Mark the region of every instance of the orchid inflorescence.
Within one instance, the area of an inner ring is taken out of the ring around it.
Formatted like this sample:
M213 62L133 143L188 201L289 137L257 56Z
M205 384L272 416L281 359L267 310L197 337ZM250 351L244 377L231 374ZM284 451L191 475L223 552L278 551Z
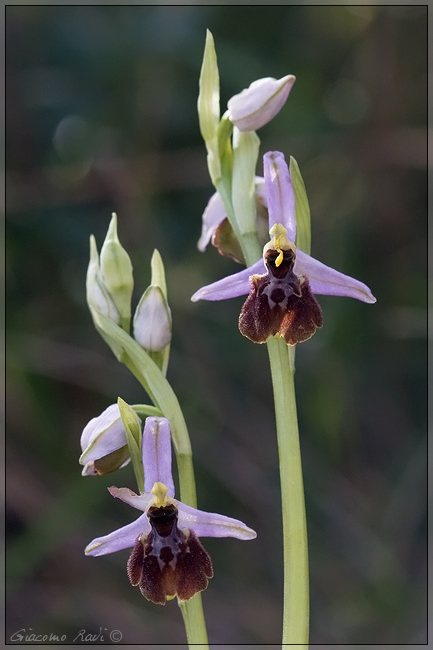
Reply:
M372 304L376 301L367 285L319 262L310 255L310 213L304 184L296 161L291 157L288 165L282 152L270 151L263 156L263 178L255 174L260 142L255 132L273 118L284 105L295 82L295 76L259 79L229 100L226 113L220 117L218 68L212 35L208 31L200 79L198 106L200 128L207 148L209 173L216 190L204 212L198 248L203 252L211 241L221 254L247 265L245 269L196 290L191 301L216 301L248 295L239 315L239 331L254 343L268 343L275 398L283 509L285 588L283 643L308 643L308 574L305 514L293 381L293 346L308 340L324 322L316 295L347 296ZM213 574L212 562L199 537L233 537L243 540L255 539L256 533L239 520L197 509L189 436L179 403L166 377L172 326L163 262L157 250L152 254L150 283L137 306L130 335L133 267L117 236L117 218L114 214L99 257L93 235L87 279L87 300L95 326L120 362L126 365L143 386L153 404L129 405L121 399L87 424L81 437L83 476L98 476L132 464L138 487L138 495L127 488L109 487L110 494L144 513L133 522L87 544L86 555L97 556L132 548L126 569L131 583L150 601L160 604L177 597L183 614L189 643L208 643L198 592L204 590ZM171 467L171 444L175 447L182 501L176 499Z
M131 584L138 587L147 600L163 605L177 596L180 602L187 601L206 588L213 572L211 559L201 544L199 537L234 537L242 540L255 539L256 533L240 521L226 516L202 511L176 499L171 468L171 448L172 434L170 421L162 412L174 414L172 425L176 426L178 405L165 377L171 334L171 313L168 307L164 268L160 255L156 250L151 258L152 278L138 305L133 322L133 338L129 334L131 311L130 304L133 283L131 263L117 236L117 217L113 216L99 262L95 240L91 237L91 256L87 277L87 299L95 325L118 358L131 368L153 399L154 405L129 405L120 398L87 424L81 435L82 452L79 461L83 466L82 476L96 476L110 473L132 462L139 490L139 495L126 488L109 487L109 494L144 512L136 521L90 543L86 548L86 555L99 556L127 548L133 548L126 568ZM186 432L183 441L173 435L173 441L179 452L190 443Z
M239 326L241 333L257 343L264 343L270 336L281 335L291 345L308 340L322 324L321 310L313 294L321 294L352 297L368 303L374 303L375 299L366 285L323 264L295 246L296 234L295 202L290 173L283 154L279 152L269 152L264 155L264 204L268 211L270 241L265 244L262 257L248 268L201 288L192 296L192 300L219 300L249 294L241 312ZM218 214L209 225L208 212L203 215L203 227L209 240L227 218L221 205ZM199 241L199 247L203 246L204 236ZM218 195L210 201L219 202Z

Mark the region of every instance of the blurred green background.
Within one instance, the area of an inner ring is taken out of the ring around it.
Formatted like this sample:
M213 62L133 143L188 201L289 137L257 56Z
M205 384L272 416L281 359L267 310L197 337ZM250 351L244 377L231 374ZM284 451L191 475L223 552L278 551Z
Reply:
M426 6L7 6L7 282L8 376L7 499L8 583L7 640L18 630L66 635L70 643L80 631L121 630L124 643L185 643L183 624L175 601L162 608L146 602L126 577L127 551L100 558L84 558L83 548L91 540L133 520L137 513L108 494L108 485L135 487L131 467L101 478L81 478L78 462L80 434L85 424L120 396L131 404L146 401L140 386L116 360L95 331L84 300L89 234L101 245L113 210L119 215L119 236L135 264L135 304L149 283L151 251L158 247L166 264L174 333L168 376L183 407L192 441L200 507L239 518L258 531L257 541L204 539L216 572L203 598L211 643L278 644L282 635L282 557L278 465L271 386L266 349L243 338L236 329L242 298L219 303L190 303L190 296L199 287L241 268L211 247L204 255L196 250L203 210L212 191L195 109L206 27L214 33L220 71L222 112L228 99L259 77L297 75L289 100L278 116L260 131L261 154L275 148L297 159L305 180L312 212L312 256L369 284L378 302L372 306L351 299L320 297L325 325L309 342L298 346L296 379L307 508L311 578L311 643L426 643L426 436Z

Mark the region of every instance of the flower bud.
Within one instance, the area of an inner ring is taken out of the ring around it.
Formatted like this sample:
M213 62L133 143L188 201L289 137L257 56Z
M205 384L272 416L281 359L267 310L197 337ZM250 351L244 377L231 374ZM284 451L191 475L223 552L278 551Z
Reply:
M249 87L231 98L228 103L229 116L231 121L240 131L250 131L259 129L270 121L278 113L285 103L296 78L292 75L288 75L278 80L270 77L260 79L253 82Z
M109 318L117 324L120 324L120 315L114 302L102 279L99 264L99 258L95 240L92 234L90 241L90 258L86 280L86 293L88 305L91 311L95 311L101 313Z
M119 312L121 320L121 326L128 332L131 315L131 300L133 288L133 274L131 261L127 252L120 243L117 233L117 215L113 213L107 234L101 250L101 271L104 282Z
M83 476L89 475L106 474L126 465L130 459L126 436L118 405L113 404L97 417L92 419L83 430L81 437L82 454L79 461L84 467L82 472Z
M137 307L133 322L133 329L134 337L139 344L147 350L154 352L161 351L171 342L171 312L164 294L159 286L150 285L144 293Z

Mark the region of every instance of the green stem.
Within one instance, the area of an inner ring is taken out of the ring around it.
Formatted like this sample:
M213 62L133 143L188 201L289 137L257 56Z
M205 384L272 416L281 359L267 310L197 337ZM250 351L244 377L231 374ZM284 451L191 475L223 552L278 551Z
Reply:
M156 405L157 401L146 380L133 361L127 354L123 354L119 360L119 361L125 365L141 384L151 399Z
M231 189L229 181L229 178L223 175L222 177L215 182L215 187L219 194L223 204L227 217L236 237L243 247L242 239L238 224L236 218L232 202L231 195Z
M192 452L188 453L180 453L176 452L176 456L178 469L180 490L181 498L182 502L187 504L193 507L197 507L197 503L196 490L192 457Z
M150 405L136 404L131 406L137 414L141 419L145 419L150 416L161 417L164 415L159 408Z
M274 395L278 444L282 503L284 571L283 649L287 645L302 647L308 645L309 631L309 590L307 533L301 459L295 397L294 378L293 352L282 339L270 338L267 343L270 362Z
M308 645L309 633L309 589L307 533L301 459L294 384L294 362L295 348L287 345L283 339L270 338L267 343L273 385L279 455L280 477L282 505L283 539L284 584L283 634L282 633L283 649L288 643L299 648ZM248 233L240 239L247 265L253 264L262 255L255 233Z
M284 592L283 629L282 640L284 649L288 645L301 647L308 645L309 631L309 592L307 535L303 483L294 383L294 348L289 348L283 339L270 338L267 343L273 384L279 456L283 529ZM227 216L236 236L240 243L248 267L256 262L262 255L256 232L241 233L233 202L229 175L222 164L222 174L215 184L223 203ZM248 222L254 223L255 213Z
M184 620L186 634L189 647L208 649L208 639L202 603L201 594L197 593L193 598L187 601L178 601L179 606ZM192 453L176 453L179 478L180 490L183 502L196 507L196 490L192 459Z
M201 593L197 593L193 598L188 601L177 601L183 617L189 648L199 648L203 650L208 650L208 640L205 621L204 617L201 597Z
M294 360L295 348L288 346L283 339L270 338L267 343L273 386L279 456L280 480L282 505L284 584L283 627L282 640L284 649L287 645L300 648L308 645L309 633L309 585L307 532L301 459L298 428L294 381ZM244 252L246 259L254 260L256 254L251 240L249 250L245 247Z
M241 234L240 232L231 198L231 193L227 183L222 177L216 184L215 186L218 191L231 226L241 246L247 266L250 266L259 260L262 255L262 249L258 241L257 233L255 230Z

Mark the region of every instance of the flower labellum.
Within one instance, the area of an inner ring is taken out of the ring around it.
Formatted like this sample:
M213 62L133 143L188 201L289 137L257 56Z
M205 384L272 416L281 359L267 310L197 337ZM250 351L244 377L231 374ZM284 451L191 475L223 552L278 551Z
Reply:
M241 131L253 131L259 129L273 119L277 113L281 110L287 99L291 89L296 79L294 75L287 75L279 80L269 77L260 79L253 82L249 87L238 94L233 96L228 102L229 117L232 123Z
M144 492L138 495L126 488L109 487L110 494L144 512L137 520L105 536L93 540L84 551L88 555L97 556L132 547L127 569L131 584L139 587L144 597L154 603L163 604L176 596L182 601L188 600L207 587L209 578L213 576L212 561L197 537L233 537L245 540L256 538L256 533L240 521L222 515L205 512L184 504L174 498L174 486L171 467L171 441L170 426L167 418L147 417L145 424L142 443L144 478Z
M264 343L270 336L281 335L288 344L293 345L308 340L322 324L321 309L310 288L307 277L297 277L293 270L296 257L296 247L286 238L287 230L280 224L275 224L271 229L272 240L265 246L263 257L268 273L261 275L253 275L250 279L251 291L242 308L239 320L240 332L255 343Z
M150 533L137 539L127 564L128 576L133 586L139 586L142 593L147 599L156 604L162 604L177 595L180 600L188 600L198 592L207 588L209 579L213 576L213 569L210 557L193 531L183 532L178 526L179 513L175 501L166 496L168 489L163 483L157 482L152 489L157 505L149 506L147 514L151 529Z

